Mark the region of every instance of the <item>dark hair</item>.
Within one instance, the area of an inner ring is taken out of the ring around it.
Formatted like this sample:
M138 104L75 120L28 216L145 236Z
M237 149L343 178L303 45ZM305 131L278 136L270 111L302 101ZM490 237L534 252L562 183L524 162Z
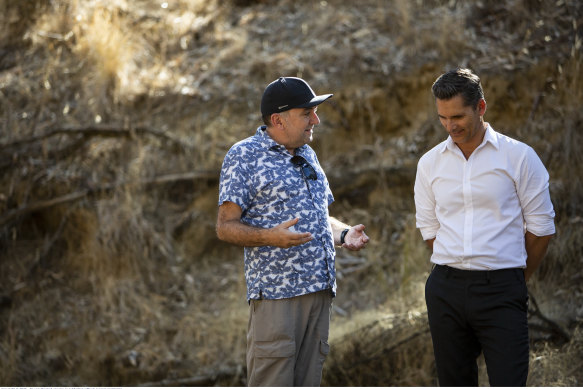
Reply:
M272 125L271 120L271 115L263 115L262 118L263 121L266 126L269 127Z
M434 98L442 100L448 100L458 95L461 95L465 106L476 107L480 99L484 99L485 101L483 90L480 82L480 78L469 69L458 68L458 69L449 71L443 74L436 80L432 86L432 91Z

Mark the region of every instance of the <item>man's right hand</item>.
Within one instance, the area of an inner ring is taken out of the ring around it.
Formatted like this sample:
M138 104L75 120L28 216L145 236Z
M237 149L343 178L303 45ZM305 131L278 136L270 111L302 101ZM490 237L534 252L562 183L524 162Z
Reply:
M295 218L280 224L268 230L272 236L270 240L273 240L274 243L271 245L282 248L287 248L301 245L308 242L312 240L313 238L312 234L308 232L304 233L299 233L290 231L289 228L294 225L298 223L299 218Z
M247 247L274 246L282 248L287 248L303 244L313 239L312 234L308 232L304 233L291 232L289 228L298 223L299 218L295 218L282 223L272 228L267 229L250 226L241 222L242 210L238 205L232 202L224 202L219 208L216 227L217 236L221 240L241 246Z

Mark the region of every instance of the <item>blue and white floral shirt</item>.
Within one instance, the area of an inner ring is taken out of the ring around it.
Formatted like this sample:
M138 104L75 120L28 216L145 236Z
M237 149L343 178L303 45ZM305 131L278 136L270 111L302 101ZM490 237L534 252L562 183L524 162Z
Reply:
M247 299L277 299L288 298L328 289L335 295L336 290L335 267L335 250L331 226L329 220L328 206L334 201L327 179L312 148L306 144L296 150L296 154L304 157L317 173L317 180L305 179L300 168L291 162L292 155L281 145L275 142L265 131L266 127L262 126L257 129L256 134L233 145L225 157L221 172L219 190L219 205L229 201L239 205L242 210L241 223L262 228L271 228L299 216L299 222L289 229L296 232L310 232L314 238L309 242L289 248L280 248L273 246L245 247L244 253Z

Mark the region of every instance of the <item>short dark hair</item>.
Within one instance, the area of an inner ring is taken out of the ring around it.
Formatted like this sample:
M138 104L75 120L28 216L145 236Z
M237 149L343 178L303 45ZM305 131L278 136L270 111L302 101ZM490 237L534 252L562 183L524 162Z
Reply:
M262 118L263 121L266 126L269 127L272 125L271 120L271 115L263 115Z
M442 100L448 100L458 95L461 95L465 106L476 107L480 99L485 99L479 77L469 69L457 68L457 69L449 71L439 76L432 86L432 91L434 98Z

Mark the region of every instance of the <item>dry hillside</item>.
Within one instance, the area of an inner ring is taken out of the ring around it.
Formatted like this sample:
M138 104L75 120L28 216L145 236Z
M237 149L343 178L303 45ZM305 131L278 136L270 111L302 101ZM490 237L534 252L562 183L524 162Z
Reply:
M458 66L472 67L482 78L488 104L486 118L496 129L533 146L549 170L557 229L546 259L529 286L531 294L531 372L528 383L534 386L578 386L583 384L583 188L581 179L583 134L583 4L577 0L364 0L360 1L224 0L0 0L0 386L33 386L244 385L247 316L242 249L219 242L214 233L219 172L223 156L233 143L252 134L260 123L259 102L265 84L282 75L305 77L318 93L336 94L318 110L321 120L313 143L336 197L330 213L350 223L364 223L373 242L357 255L338 250L338 293L331 322L331 354L324 368L324 386L435 386L436 382L422 290L429 270L428 253L414 224L413 185L418 157L445 137L436 118L429 88L441 71ZM482 363L480 383L488 384Z

